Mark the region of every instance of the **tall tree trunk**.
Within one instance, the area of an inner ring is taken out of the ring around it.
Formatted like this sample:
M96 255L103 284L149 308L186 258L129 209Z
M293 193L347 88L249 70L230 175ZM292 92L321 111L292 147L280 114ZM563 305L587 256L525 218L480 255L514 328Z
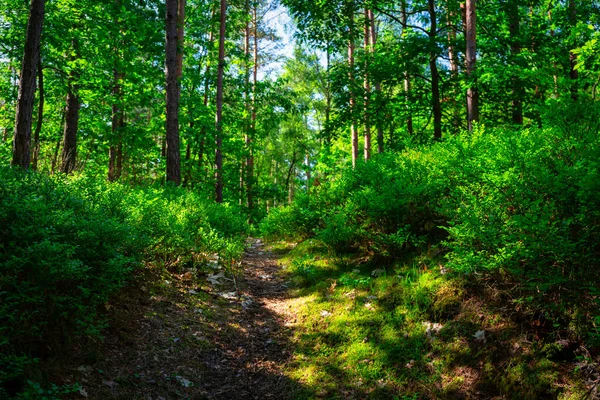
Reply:
M364 50L365 62L364 85L364 112L363 116L364 120L364 158L367 162L371 157L371 131L369 114L370 98L370 93L371 89L369 73L369 59L371 50L370 41L371 24L369 11L366 7L364 10Z
M326 96L325 119L325 124L324 128L327 135L325 139L328 146L331 145L330 121L332 105L331 86L330 72L331 62L331 53L330 44L328 41L326 52L326 86L325 84Z
M354 84L355 80L354 75L354 62L355 64L354 53L355 48L354 39L354 10L352 5L349 10L349 27L348 50L348 57L350 92L350 96L349 103L350 107L351 131L352 155L352 164L355 169L359 155L358 144L358 135L355 118L356 102L354 90Z
M19 85L15 122L15 128L13 142L13 151L11 165L28 169L30 162L30 147L32 124L32 118L36 81L36 72L38 65L40 54L40 47L41 35L45 11L45 0L31 0L30 9L26 33L23 59Z
M384 133L381 118L380 112L381 102L381 83L378 79L374 79L374 83L376 96L378 105L377 104L376 119L377 139L378 149L378 153L384 153ZM370 27L370 38L373 55L375 52L377 41L377 31L376 22L373 11L369 10L368 18L371 22Z
M178 46L179 42L178 35L178 0L166 0L166 15L165 19L166 31L165 51L166 57L166 156L167 160L166 171L166 180L178 186L181 182L180 163L181 165L180 154L179 123L178 113L179 115L180 83L178 77Z
M456 26L454 26L456 14L455 10L450 8L452 5L448 5L447 15L448 37L448 53L451 77L454 82L458 82L459 67L458 66L458 55L455 47L457 38ZM451 94L452 119L452 123L455 134L459 131L461 122L460 119L460 111L455 96Z
M256 99L256 95L259 63L258 56L258 29L257 8L257 4L255 1L253 8L253 24L254 30L253 35L254 39L253 56L253 74L252 91L251 114L251 120L249 133L246 137L246 145L248 153L246 161L246 184L247 206L251 216L254 207L253 194L254 172L254 158L252 146L253 137L256 131L257 108Z
M479 107L478 102L479 96L477 88L476 77L476 0L466 0L466 5L465 9L466 15L466 67L467 77L469 80L469 86L467 90L467 116L468 130L472 132L473 123L479 121Z
M177 76L179 80L182 78L183 68L184 44L185 24L185 14L186 0L178 0L177 21Z
M210 54L210 50L213 46L214 38L214 24L215 8L213 7L211 11L211 26L209 34L209 39L207 47L207 61L205 69L204 80L204 84L203 101L204 109L208 108L209 101L210 75L211 69ZM203 165L204 157L204 152L206 140L206 129L204 125L202 125L200 132L198 154L198 170L201 174Z
M404 71L404 85L405 97L407 113L407 119L406 121L408 134L412 136L414 133L413 120L409 104L410 102L411 85L410 78L408 71ZM407 15L406 4L406 0L401 0L401 16L403 28L403 35L408 21Z
M438 56L436 52L436 46L435 46L437 35L437 15L434 0L428 0L428 8L431 24L429 33L429 37L431 52L429 56L429 62L431 77L432 103L434 123L434 139L439 140L442 136L442 115L440 95L439 84L439 74L437 66L437 60Z
M569 61L570 67L569 76L572 81L571 90L571 96L574 102L578 100L578 72L576 68L577 60L577 55L572 49L569 53ZM577 22L577 9L575 0L569 0L569 21L572 29L576 28ZM577 47L577 43L572 43L573 48Z
M38 164L40 148L40 135L43 123L44 106L45 96L44 89L43 70L41 60L41 56L38 60L38 91L39 95L38 108L38 112L36 126L34 133L34 140L33 138L34 147L32 163L32 170L38 170Z
M68 86L68 91L66 100L65 123L63 142L63 147L61 155L62 162L60 169L62 173L69 174L73 172L76 166L77 154L77 137L79 118L80 101L78 95L78 86L71 81Z
M518 0L509 0L507 4L507 13L509 20L510 49L513 67L517 67L521 64L518 59L521 52L520 37L520 28L519 7ZM513 93L512 106L512 120L514 124L523 125L523 105L524 89L518 72L515 72L511 77L511 84Z
M218 64L217 83L216 106L216 112L215 125L216 129L215 146L216 144L215 153L216 185L215 186L216 202L223 203L223 159L222 152L223 132L222 128L223 96L223 81L225 57L226 14L227 8L226 0L220 0L220 26L219 49Z
M112 142L109 148L109 158L108 179L110 182L114 182L120 178L122 171L122 166L119 165L119 160L122 159L122 133L124 122L124 117L122 107L122 91L120 81L121 83L122 76L115 67L113 74L114 84L113 91L112 119L111 124Z

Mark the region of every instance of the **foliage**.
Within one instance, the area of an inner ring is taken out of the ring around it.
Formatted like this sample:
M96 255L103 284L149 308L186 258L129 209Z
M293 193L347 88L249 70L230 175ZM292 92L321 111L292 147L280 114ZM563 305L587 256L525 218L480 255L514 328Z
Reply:
M140 267L142 261L159 261L168 266L186 262L196 262L214 253L238 260L243 246L242 236L245 232L245 223L235 210L225 205L213 205L191 192L176 188L132 188L80 176L69 179L16 171L3 168L0 173L0 255L0 387L7 388L24 385L23 379L35 370L36 360L68 348L77 340L100 340L107 321L106 306L111 296L127 285L135 269Z
M451 137L442 142L385 155L334 176L289 207L271 214L263 224L263 231L273 237L278 234L289 238L295 230L297 237L313 236L336 253L358 252L372 255L381 261L397 259L408 251L427 251L428 246L437 246L446 256L448 269L463 273L498 271L520 281L526 294L522 298L526 307L541 309L553 321L562 321L563 327L579 318L574 313L579 305L592 309L598 257L600 253L598 227L600 223L600 166L596 156L600 150L599 126L595 117L598 109L594 103L577 107L567 102L552 104L551 112L554 117L547 128L505 129L487 129L481 126L470 135ZM573 334L594 334L595 330L589 318L583 330L569 330ZM310 216L308 220L301 220L299 216Z

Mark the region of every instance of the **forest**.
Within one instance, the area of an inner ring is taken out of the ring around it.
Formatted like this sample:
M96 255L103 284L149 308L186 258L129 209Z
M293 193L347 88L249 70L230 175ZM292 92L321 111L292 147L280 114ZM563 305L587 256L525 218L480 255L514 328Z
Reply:
M600 399L600 48L600 0L0 0L0 399Z

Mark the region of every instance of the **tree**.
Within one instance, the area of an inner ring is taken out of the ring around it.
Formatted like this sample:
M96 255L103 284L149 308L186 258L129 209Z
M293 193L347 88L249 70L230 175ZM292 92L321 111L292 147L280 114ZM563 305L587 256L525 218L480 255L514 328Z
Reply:
M220 0L219 56L218 54L217 81L216 108L215 128L216 130L215 145L216 145L215 154L216 184L215 188L216 196L215 194L216 202L223 203L223 156L222 152L223 138L223 79L225 63L225 50L226 20L227 5L226 0Z
M180 67L178 66L180 41L178 37L178 12L179 8L177 0L166 0L166 69L166 155L167 159L166 174L166 180L172 182L177 185L181 184L180 163L179 116L180 85L179 80Z
M24 52L19 83L19 90L17 103L15 129L13 141L13 150L12 165L19 166L24 169L28 169L30 164L30 147L32 124L32 118L36 80L36 76L40 55L40 47L41 35L45 11L45 0L31 0L29 16L25 40Z
M469 86L467 90L467 117L468 129L470 132L473 128L473 123L479 121L479 94L476 85L476 5L476 0L467 0L465 4L466 24L466 69L467 77L469 80Z

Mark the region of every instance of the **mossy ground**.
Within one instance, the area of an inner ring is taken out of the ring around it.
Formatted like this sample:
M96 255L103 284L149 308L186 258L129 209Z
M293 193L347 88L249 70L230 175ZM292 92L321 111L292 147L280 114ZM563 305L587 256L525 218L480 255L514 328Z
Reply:
M497 280L481 275L458 275L446 270L442 259L432 254L412 255L397 264L382 266L349 257L332 257L315 241L306 241L293 248L281 261L294 290L290 305L298 313L293 339L294 355L286 370L287 376L301 383L302 390L294 396L299 399L363 399L538 399L545 398L578 399L589 398L595 391L593 384L581 371L583 366L595 365L582 346L570 353L552 332L541 332L535 329L535 321L526 324L527 316L520 315L506 288Z

